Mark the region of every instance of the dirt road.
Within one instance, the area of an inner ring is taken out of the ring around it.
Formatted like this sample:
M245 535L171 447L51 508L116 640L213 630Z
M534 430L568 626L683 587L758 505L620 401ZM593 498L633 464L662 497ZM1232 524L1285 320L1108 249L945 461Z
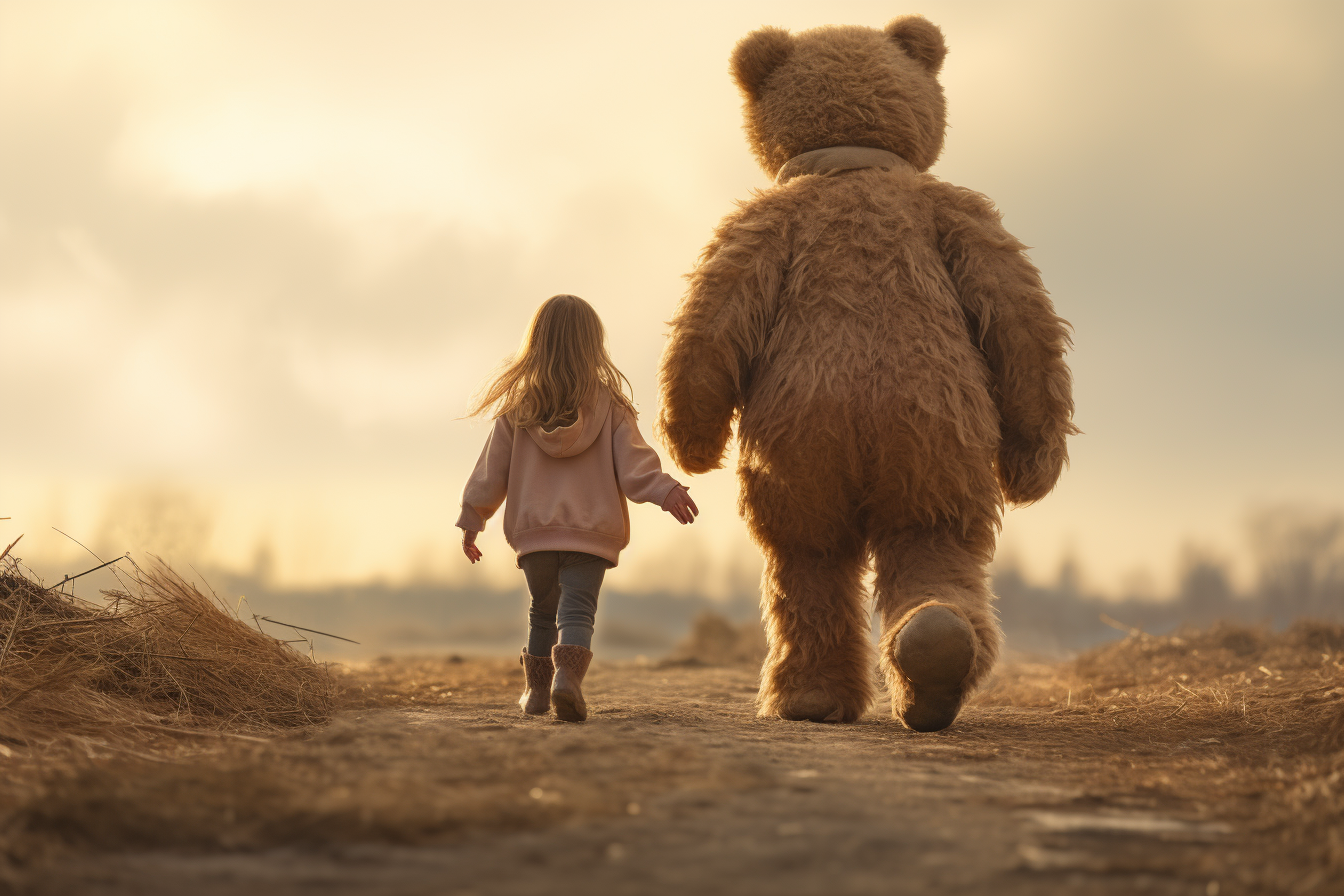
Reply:
M755 669L598 663L590 674L591 721L581 726L525 717L514 706L521 675L509 661L387 661L347 675L352 701L328 727L276 740L219 737L177 752L100 753L95 744L79 773L60 775L9 821L25 833L9 886L17 892L40 894L528 894L1113 893L1200 894L1344 892L1331 870L1341 827L1283 821L1272 781L1300 784L1303 776L1282 729L1265 724L1275 693L1244 673L1251 702L1193 681L1178 688L1080 689L1049 666L1011 666L949 731L933 735L909 733L879 709L854 726L759 721L754 714ZM1331 708L1340 664L1327 650L1310 671Z

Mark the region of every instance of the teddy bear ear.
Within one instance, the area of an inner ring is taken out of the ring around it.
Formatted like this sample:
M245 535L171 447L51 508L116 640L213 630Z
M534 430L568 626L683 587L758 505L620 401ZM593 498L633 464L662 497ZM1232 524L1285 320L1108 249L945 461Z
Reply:
M906 15L894 19L885 27L884 32L888 38L898 44L905 53L920 64L933 75L940 70L947 51L942 33L938 27L920 15Z
M754 99L758 97L761 89L770 74L788 59L793 47L793 40L788 31L775 27L764 27L753 32L739 41L732 54L731 71L738 85L746 95Z

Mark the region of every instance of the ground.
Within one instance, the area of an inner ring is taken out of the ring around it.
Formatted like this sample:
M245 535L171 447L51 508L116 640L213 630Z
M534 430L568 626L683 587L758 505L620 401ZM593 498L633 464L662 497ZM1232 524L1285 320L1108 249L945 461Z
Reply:
M8 807L0 808L0 890L28 894L633 894L1102 893L1209 894L1343 892L1344 635L1339 628L1311 627L1282 636L1231 628L1184 639L1140 636L1067 665L1010 662L950 730L932 735L907 731L879 706L857 724L840 726L758 719L755 713L756 669L746 664L711 666L691 658L667 663L594 663L587 685L593 715L583 726L524 716L515 705L522 678L516 661L459 658L389 659L337 672L345 696L332 722L279 735L167 734L132 749L83 737L76 762L2 748Z

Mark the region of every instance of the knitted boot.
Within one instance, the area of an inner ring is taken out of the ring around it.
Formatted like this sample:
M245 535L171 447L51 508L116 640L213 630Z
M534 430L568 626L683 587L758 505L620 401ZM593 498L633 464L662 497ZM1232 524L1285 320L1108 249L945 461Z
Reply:
M525 713L539 715L547 713L550 708L550 689L555 669L551 656L530 656L525 646L519 659L525 673L526 689L518 701Z
M558 718L565 721L582 722L587 719L587 708L581 689L581 685L593 655L591 650L577 645L557 644L552 651L555 673L550 695Z

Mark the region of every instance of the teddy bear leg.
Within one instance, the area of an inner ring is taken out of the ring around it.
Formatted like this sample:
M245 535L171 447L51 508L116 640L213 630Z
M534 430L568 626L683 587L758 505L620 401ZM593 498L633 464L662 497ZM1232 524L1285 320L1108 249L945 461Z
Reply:
M857 720L871 704L874 689L866 596L860 579L866 560L857 545L842 553L794 546L787 549L768 550L762 590L762 605L769 650L762 670L759 704L759 715L797 721L850 722Z
M915 730L941 730L954 722L963 702L987 676L997 657L1001 638L985 568L993 554L994 534L992 523L963 528L959 522L935 527L906 529L872 540L876 572L875 591L883 628L879 661L892 698L893 715Z

